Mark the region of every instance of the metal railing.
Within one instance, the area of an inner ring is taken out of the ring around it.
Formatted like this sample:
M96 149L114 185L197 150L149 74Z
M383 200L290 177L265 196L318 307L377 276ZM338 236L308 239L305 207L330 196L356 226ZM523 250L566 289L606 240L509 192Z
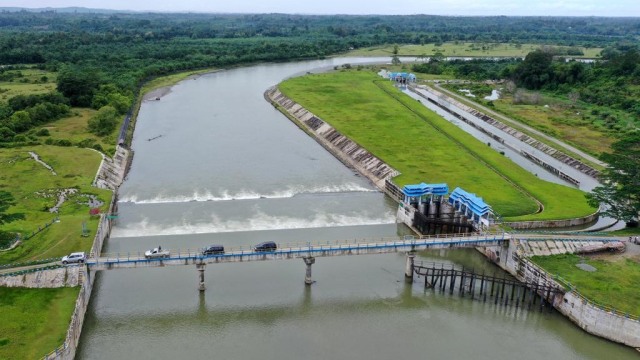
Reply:
M268 253L285 255L302 253L332 251L355 250L435 245L457 243L455 242L474 244L504 240L509 237L506 233L499 232L476 234L471 233L415 236L401 237L384 237L377 239L356 239L332 241L308 242L278 243L276 250ZM238 246L238 247L225 248L224 254L202 255L202 249L166 249L169 253L169 257L161 260L182 259L194 259L214 257L233 257L260 254L265 254L265 252L257 251L251 246ZM156 258L146 258L143 251L138 252L116 253L104 253L99 258L93 257L88 259L88 265L110 262L141 261L147 260L152 261L160 260Z
M600 303L591 299L580 293L575 285L560 276L556 274L552 274L527 259L521 259L528 266L533 268L546 277L560 284L569 292L576 296L584 303L594 307L600 310L608 312L614 315L622 317L639 322L640 322L640 315L621 311L617 309L612 305Z

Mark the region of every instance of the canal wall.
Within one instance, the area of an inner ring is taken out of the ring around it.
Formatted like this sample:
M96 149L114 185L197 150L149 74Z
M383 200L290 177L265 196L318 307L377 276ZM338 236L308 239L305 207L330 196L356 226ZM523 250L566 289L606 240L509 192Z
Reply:
M423 86L422 89L433 95L432 99L436 101L438 104L447 108L452 105L466 112L490 125L507 133L515 138L560 161L595 179L598 179L599 171L586 164L581 161L574 158L519 131L481 112L458 101L428 86ZM415 88L410 87L410 90L416 92ZM559 173L561 171L556 169ZM417 93L422 96L421 93Z
M12 275L8 275L0 276L0 287L13 287L36 288L47 288L74 287L80 285L79 266L70 266L66 267L60 267L52 269L41 270Z
M43 358L46 360L73 360L78 346L84 321L84 317L89 303L93 287L93 278L85 266L79 266L79 277L81 285L80 291L76 301L74 309L64 343Z
M504 225L508 226L512 229L517 230L540 229L541 228L562 228L574 226L578 226L591 223L598 219L599 213L595 212L593 214L578 218L561 220L554 220L532 221L509 222L505 222Z
M130 165L131 152L123 146L118 145L113 158L110 158L103 155L103 159L93 183L93 186L104 189L116 190L123 181L128 169L129 163Z
M398 201L401 191L390 179L397 176L399 172L344 135L315 115L281 93L275 86L265 92L265 98L303 130L310 135L327 150L347 166L354 169L366 177L377 187Z
M607 306L595 303L581 294L567 282L549 273L532 262L527 258L530 253L528 248L532 247L533 241L528 244L513 238L506 247L487 247L481 249L485 256L522 282L532 282L565 289L568 290L563 294L558 294L547 299L557 310L581 328L591 334L636 348L640 348L640 317L629 315ZM568 246L559 241L548 240L543 242L537 241L536 247L545 248L545 252L553 254L570 253L581 248L576 244Z
M88 306L93 288L93 275L86 266L72 266L61 268L62 269L75 274L74 282L67 281L68 284L57 283L61 286L76 286L80 285L80 290L63 344L44 357L47 360L73 360L75 355L81 334L84 321L84 317ZM130 161L130 153L123 148L119 146L120 150L120 156L114 156L114 163L118 164L117 168L122 170L117 173L118 177L112 177L110 181L104 183L115 187L107 214L101 214L100 220L89 256L96 258L100 256L104 243L109 236L114 222L114 217L110 216L117 213L117 189L122 182L127 171ZM36 283L42 284L47 283L42 279ZM45 273L51 270L40 271Z

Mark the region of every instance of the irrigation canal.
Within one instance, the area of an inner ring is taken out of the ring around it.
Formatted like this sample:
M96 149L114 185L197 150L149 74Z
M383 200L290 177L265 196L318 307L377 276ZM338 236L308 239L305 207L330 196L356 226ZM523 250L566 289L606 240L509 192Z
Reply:
M302 277L305 265L302 261L277 261L218 264L207 269L206 292L199 292L193 267L186 266L98 272L78 351L77 359L159 358L282 359L379 359L402 358L463 359L546 358L569 359L637 359L636 351L586 334L558 313L533 311L426 290L417 278L412 286L404 282L405 254L319 258L314 267L314 285L305 287ZM143 102L132 144L135 156L129 176L120 190L119 219L106 246L105 253L133 252L158 246L170 249L199 248L212 244L247 248L261 241L294 242L303 239L320 242L347 239L408 236L409 230L394 221L396 205L343 165L263 99L264 90L290 76L345 63L369 62L373 59L347 58L279 64L263 64L210 74L178 84L158 101ZM504 274L473 249L419 252L415 261L434 261L497 274Z

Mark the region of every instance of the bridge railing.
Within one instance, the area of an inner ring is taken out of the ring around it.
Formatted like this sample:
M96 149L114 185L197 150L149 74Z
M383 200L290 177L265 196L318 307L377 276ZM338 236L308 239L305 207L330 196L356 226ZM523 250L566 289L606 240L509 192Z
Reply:
M451 234L419 236L391 237L384 237L373 239L356 239L329 241L278 243L275 254L289 254L307 252L338 251L342 249L367 249L389 247L423 246L432 243L445 242L458 240L462 242L482 242L502 240L509 236L500 232L477 234ZM144 251L117 253L105 253L98 259L102 262L116 262L145 260ZM197 258L202 257L202 249L188 249L168 249L170 259ZM234 247L225 247L225 253L212 256L243 256L257 253L251 244Z

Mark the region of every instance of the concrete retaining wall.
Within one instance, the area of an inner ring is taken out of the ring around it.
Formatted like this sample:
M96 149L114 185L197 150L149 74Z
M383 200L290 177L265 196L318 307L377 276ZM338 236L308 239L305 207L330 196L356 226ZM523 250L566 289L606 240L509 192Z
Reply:
M434 95L439 103L442 101L453 105L473 115L488 124L507 133L525 143L568 165L593 178L597 179L599 175L599 171L580 161L560 151L537 140L499 121L450 97L430 87L422 88ZM447 107L447 104L442 105Z
M93 278L91 273L86 270L86 267L82 266L80 268L79 276L82 285L81 286L79 296L78 296L64 343L59 347L44 357L47 360L73 360L77 349L84 321L84 316L91 296L93 284Z
M265 98L273 104L302 129L317 140L326 149L349 167L353 168L373 182L381 191L388 192L385 180L396 176L400 173L391 167L359 145L345 136L316 116L295 102L285 96L275 87L268 89L265 93Z
M42 270L18 275L0 276L0 286L5 287L45 288L73 287L80 285L79 278L79 266L70 266L53 269Z
M559 220L532 221L510 222L505 222L504 224L515 230L531 229L548 228L556 228L576 226L587 224L597 220L599 215L597 212L590 215L584 217L571 219Z
M99 188L116 190L123 181L129 166L131 152L122 146L118 145L116 148L116 152L113 159L103 156L103 160L100 165L97 175L94 181L93 185Z
M558 311L567 317L581 328L590 333L604 338L636 348L640 348L640 318L628 316L612 309L596 304L573 290L561 295L557 295L549 300ZM553 275L536 265L523 255L522 250L518 248L518 240L511 239L508 247L487 247L482 250L488 258L521 281L536 282L560 288L565 286L555 280ZM557 253L570 252L569 247L557 246Z

